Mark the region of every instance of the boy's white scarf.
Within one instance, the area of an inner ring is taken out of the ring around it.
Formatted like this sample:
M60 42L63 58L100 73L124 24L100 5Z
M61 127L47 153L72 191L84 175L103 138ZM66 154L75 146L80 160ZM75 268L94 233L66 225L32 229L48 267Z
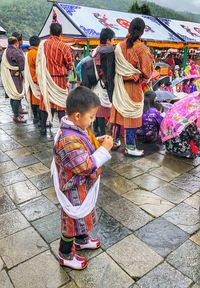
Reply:
M103 89L102 85L101 84L101 79L100 81L99 77L95 63L94 63L96 78L99 80L96 86L94 86L91 90L98 96L101 103L102 108L103 107L110 108L112 107L112 105L109 99L108 94L106 89ZM92 56L93 57L95 57L96 54L98 49L100 48L98 47L93 51Z
M52 121L51 108L50 102L64 108L66 108L66 102L68 94L68 88L64 89L58 86L53 80L46 66L46 58L44 50L44 45L45 41L41 41L40 45L39 45L37 57L36 62L36 68L39 86L43 97L45 107L48 114L48 117L50 121Z
M25 82L25 93L27 100L29 103L30 105L31 101L30 96L31 96L30 91L31 90L34 96L38 99L40 99L41 93L40 89L38 84L34 83L30 72L30 69L28 61L28 53L26 53L25 60L25 68L24 72Z
M98 196L100 181L100 177L99 177L90 189L85 199L81 205L77 206L73 206L71 203L60 189L59 181L58 172L55 161L55 157L54 157L52 162L51 169L51 173L53 177L54 186L56 191L57 197L65 213L70 217L74 219L80 219L85 217L90 214L93 209L95 208ZM55 144L61 134L61 129L59 129L55 137ZM61 120L70 125L74 125L73 123L69 121L64 118Z
M6 57L7 49L6 49L3 54L2 56L1 69L1 75L2 81L5 91L9 98L13 99L14 100L21 100L24 96L24 86L23 84L23 89L21 93L18 92L11 75L10 70L14 71L18 71L19 69L19 67L10 65Z
M134 74L141 74L141 72L128 62L125 58L122 52L120 44L116 45L115 54L116 73L115 78L115 86L113 96L113 104L116 109L123 117L128 118L137 118L141 117L143 113L143 109L144 101L138 103L134 102L133 101L128 94L125 88L124 84L123 77L129 77L133 75Z

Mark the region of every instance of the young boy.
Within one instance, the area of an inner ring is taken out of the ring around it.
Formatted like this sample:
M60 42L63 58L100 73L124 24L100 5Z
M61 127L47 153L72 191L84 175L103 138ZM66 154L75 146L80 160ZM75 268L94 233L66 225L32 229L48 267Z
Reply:
M113 145L112 137L106 135L102 137L98 141L88 129L92 124L96 116L97 111L100 105L99 97L89 89L83 86L77 88L70 93L67 100L67 117L63 117L60 128L55 139L54 154L54 160L52 166L52 170L55 189L59 200L61 204L61 224L62 236L60 241L59 256L60 264L77 270L81 270L87 267L87 262L86 258L77 256L74 250L93 249L98 249L100 246L100 241L89 237L88 232L96 225L97 217L95 207L98 194L99 182L99 177L101 173L100 167L111 158L109 151Z

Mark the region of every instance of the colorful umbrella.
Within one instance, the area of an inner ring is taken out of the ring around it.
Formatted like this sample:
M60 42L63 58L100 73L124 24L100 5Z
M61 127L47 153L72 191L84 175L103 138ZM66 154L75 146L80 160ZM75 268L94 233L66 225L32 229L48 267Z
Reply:
M170 108L166 114L166 115L161 124L161 136L162 142L164 142L170 139L178 137L186 127L195 121L200 118L200 94L199 94L195 96L193 95L189 95L186 97L177 102Z
M154 63L155 68L156 67L159 66L160 67L164 67L168 68L171 66L164 62L159 61L161 62L158 62Z
M156 94L156 100L160 102L164 101L173 100L176 98L173 94L167 91L157 91L155 92Z
M153 90L156 91L159 87L160 83L162 83L166 84L170 82L170 77L168 76L164 76L162 77L158 80L153 83Z
M178 84L182 82L182 81L186 79L182 78L176 78L176 79L172 81L172 87L174 87Z

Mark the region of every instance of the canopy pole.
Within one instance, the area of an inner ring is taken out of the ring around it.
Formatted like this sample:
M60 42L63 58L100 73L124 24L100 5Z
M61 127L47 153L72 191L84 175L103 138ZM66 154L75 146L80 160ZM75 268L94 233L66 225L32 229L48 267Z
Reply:
M187 58L189 49L188 46L185 46L184 49L183 63L183 69L185 69L187 64Z
M86 44L86 48L85 55L88 56L89 56L90 52L90 43L88 40Z

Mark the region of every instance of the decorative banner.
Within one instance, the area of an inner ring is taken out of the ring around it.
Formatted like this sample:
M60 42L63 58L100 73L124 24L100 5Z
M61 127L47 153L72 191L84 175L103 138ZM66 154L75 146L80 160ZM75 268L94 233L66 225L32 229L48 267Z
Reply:
M172 19L159 18L160 21L168 27L168 28L172 30L185 41L191 43L200 43L200 24L198 23L188 22L184 21L170 20Z
M66 19L66 24L62 22L63 27L67 25L67 21L75 24L83 33L86 37L91 38L98 38L103 27L107 27L112 29L115 33L115 37L118 39L123 39L126 37L130 23L134 18L138 17L142 18L146 22L146 26L144 34L142 38L145 40L152 41L177 42L182 42L179 38L175 36L175 34L170 32L158 21L154 17L143 15L134 14L117 11L113 11L89 7L85 7L76 5L61 3L57 3L58 7L69 17L70 21ZM70 33L64 33L69 34Z

